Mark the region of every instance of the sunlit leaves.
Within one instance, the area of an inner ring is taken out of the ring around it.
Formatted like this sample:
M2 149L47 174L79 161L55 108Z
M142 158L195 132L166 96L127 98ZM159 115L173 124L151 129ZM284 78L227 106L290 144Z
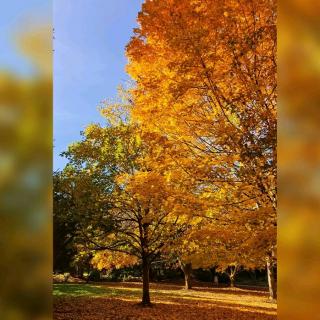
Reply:
M187 179L190 184L190 194L197 194L202 205L191 213L216 221L209 227L213 237L220 230L219 238L230 242L228 251L213 242L209 247L216 251L224 250L224 260L228 260L227 254L232 257L235 252L243 252L256 258L256 263L260 264L261 256L275 248L276 166L276 37L275 29L276 14L274 1L232 1L154 0L146 1L138 18L139 26L135 31L136 35L127 46L128 72L136 80L136 86L131 90L134 103L132 111L133 119L142 124L146 135L155 132L168 138L165 143L154 144L156 151L146 159L158 170L169 171L166 175L167 181ZM259 259L255 253L254 241L249 245L249 238L259 242ZM243 263L245 259L236 258Z

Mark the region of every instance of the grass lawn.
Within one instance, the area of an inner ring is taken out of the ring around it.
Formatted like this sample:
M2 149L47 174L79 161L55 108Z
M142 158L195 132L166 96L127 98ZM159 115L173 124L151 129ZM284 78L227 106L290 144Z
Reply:
M268 302L268 296L266 292L235 288L236 289L223 288L195 287L191 290L185 290L179 285L159 283L151 284L150 294L153 304L152 308L144 308L138 305L142 292L141 283L96 283L94 284L54 284L53 290L54 300L54 319L75 319L99 320L106 319L174 319L211 319L218 320L241 319L245 320L268 319L276 319L276 304Z

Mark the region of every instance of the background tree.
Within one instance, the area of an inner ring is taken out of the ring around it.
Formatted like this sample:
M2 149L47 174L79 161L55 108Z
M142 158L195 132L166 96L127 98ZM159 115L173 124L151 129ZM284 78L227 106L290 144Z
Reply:
M69 271L73 258L76 253L72 243L75 236L75 227L71 212L72 206L70 199L66 195L63 185L63 172L54 172L53 177L53 268L54 272L62 272Z
M85 266L89 267L88 262L90 258L85 258L81 251L81 244L83 241L83 236L80 231L87 227L95 228L100 222L103 211L107 210L108 205L103 196L108 191L109 181L105 177L83 171L75 166L68 164L63 171L54 173L53 182L53 201L54 247L54 270L66 271L71 272L75 275L82 277ZM110 230L113 226L105 221L105 229Z
M107 121L107 125L103 127L99 125L89 125L83 133L83 140L70 146L65 155L69 160L68 168L76 173L80 192L78 199L83 199L85 193L90 193L87 198L90 203L84 204L82 200L80 209L83 217L77 226L77 233L82 237L87 249L95 251L106 250L117 252L119 258L125 254L135 257L142 263L143 275L143 290L142 305L150 305L149 284L149 278L150 264L160 253L162 249L170 244L183 229L178 227L190 219L193 208L199 205L190 195L191 184L178 183L180 175L173 175L169 172L164 171L165 166L154 166L152 159L158 155L156 145L165 145L166 138L157 134L142 133L138 125L128 122L127 106L111 104L101 110ZM85 188L86 175L92 181L96 181L98 188ZM128 259L123 259L124 264L128 264ZM91 206L97 210L88 211ZM104 259L110 254L104 253ZM159 157L163 156L162 152Z

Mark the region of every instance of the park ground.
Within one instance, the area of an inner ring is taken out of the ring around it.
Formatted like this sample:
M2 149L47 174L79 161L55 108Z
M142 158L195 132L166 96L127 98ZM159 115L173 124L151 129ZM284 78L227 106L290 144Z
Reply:
M215 288L197 284L190 290L184 290L180 284L158 283L152 283L150 289L151 299L153 303L152 307L142 307L138 304L141 298L142 283L108 282L100 283L54 284L53 291L54 300L53 309L55 320L100 320L113 319L117 320L128 319L133 320L137 319L148 320L158 319L175 320L201 319L226 320L240 319L245 320L263 320L276 319L277 308L275 303L269 301L267 292L250 288Z

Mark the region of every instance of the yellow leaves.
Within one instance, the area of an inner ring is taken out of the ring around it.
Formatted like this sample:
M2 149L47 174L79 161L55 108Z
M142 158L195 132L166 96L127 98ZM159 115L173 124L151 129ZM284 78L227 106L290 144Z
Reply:
M142 142L142 139L140 134L137 134L135 138L136 138L136 140L137 146L141 146Z
M95 124L90 124L85 128L84 133L85 137L87 137L89 139L97 139L97 140L101 137L102 129L99 125Z
M132 256L124 253L113 251L98 251L100 252L96 252L94 256L91 260L91 264L96 268L99 270L105 269L109 270L114 268L117 269L130 266L137 264L138 260L135 256Z
M129 182L130 176L129 174L120 174L122 175L118 175L115 179L115 180L118 185L127 184Z
M102 115L107 121L110 125L115 126L122 123L126 121L126 118L128 114L128 109L131 107L128 105L124 105L121 103L115 103L111 104L105 104L103 108L99 108Z
M164 175L164 176L167 182L171 181L172 176L172 172L170 171L168 172Z
M240 11L236 1L163 0L146 2L139 16L140 27L127 47L128 64L127 71L135 81L135 86L122 94L117 101L106 102L101 112L107 121L107 128L91 125L85 130L85 143L73 147L73 152L81 155L90 168L88 173L93 174L98 167L103 172L112 173L112 186L109 192L112 207L109 212L125 230L129 229L133 238L141 232L141 222L153 231L146 235L157 234L161 222L161 236L172 234L185 230L175 244L167 244L174 251L180 251L186 259L192 260L195 265L208 264L219 259L225 265L238 261L246 264L245 259L251 252L254 245L247 240L248 230L253 240L260 240L261 248L273 231L272 223L275 218L269 198L273 198L276 180L274 174L267 172L272 165L270 159L275 151L275 131L270 124L275 124L274 114L265 111L272 107L276 96L269 98L275 87L271 62L264 63L265 56L272 58L272 52L268 51L272 37L268 32L257 34L255 30L265 30L263 21L271 3L264 1L252 11L251 3L244 2ZM127 263L124 256L105 255L94 261L101 267L102 260L106 266L113 259Z
M147 197L149 193L155 195L162 192L163 191L164 183L164 178L160 175L154 172L136 172L135 174L130 177L130 181L128 183L127 189L133 193L138 194L142 196L146 196Z
M101 115L106 119L109 126L113 126L115 127L124 124L128 124L130 112L132 107L131 96L131 91L119 85L118 89L118 93L117 98L113 101L104 101L101 107L99 107Z

